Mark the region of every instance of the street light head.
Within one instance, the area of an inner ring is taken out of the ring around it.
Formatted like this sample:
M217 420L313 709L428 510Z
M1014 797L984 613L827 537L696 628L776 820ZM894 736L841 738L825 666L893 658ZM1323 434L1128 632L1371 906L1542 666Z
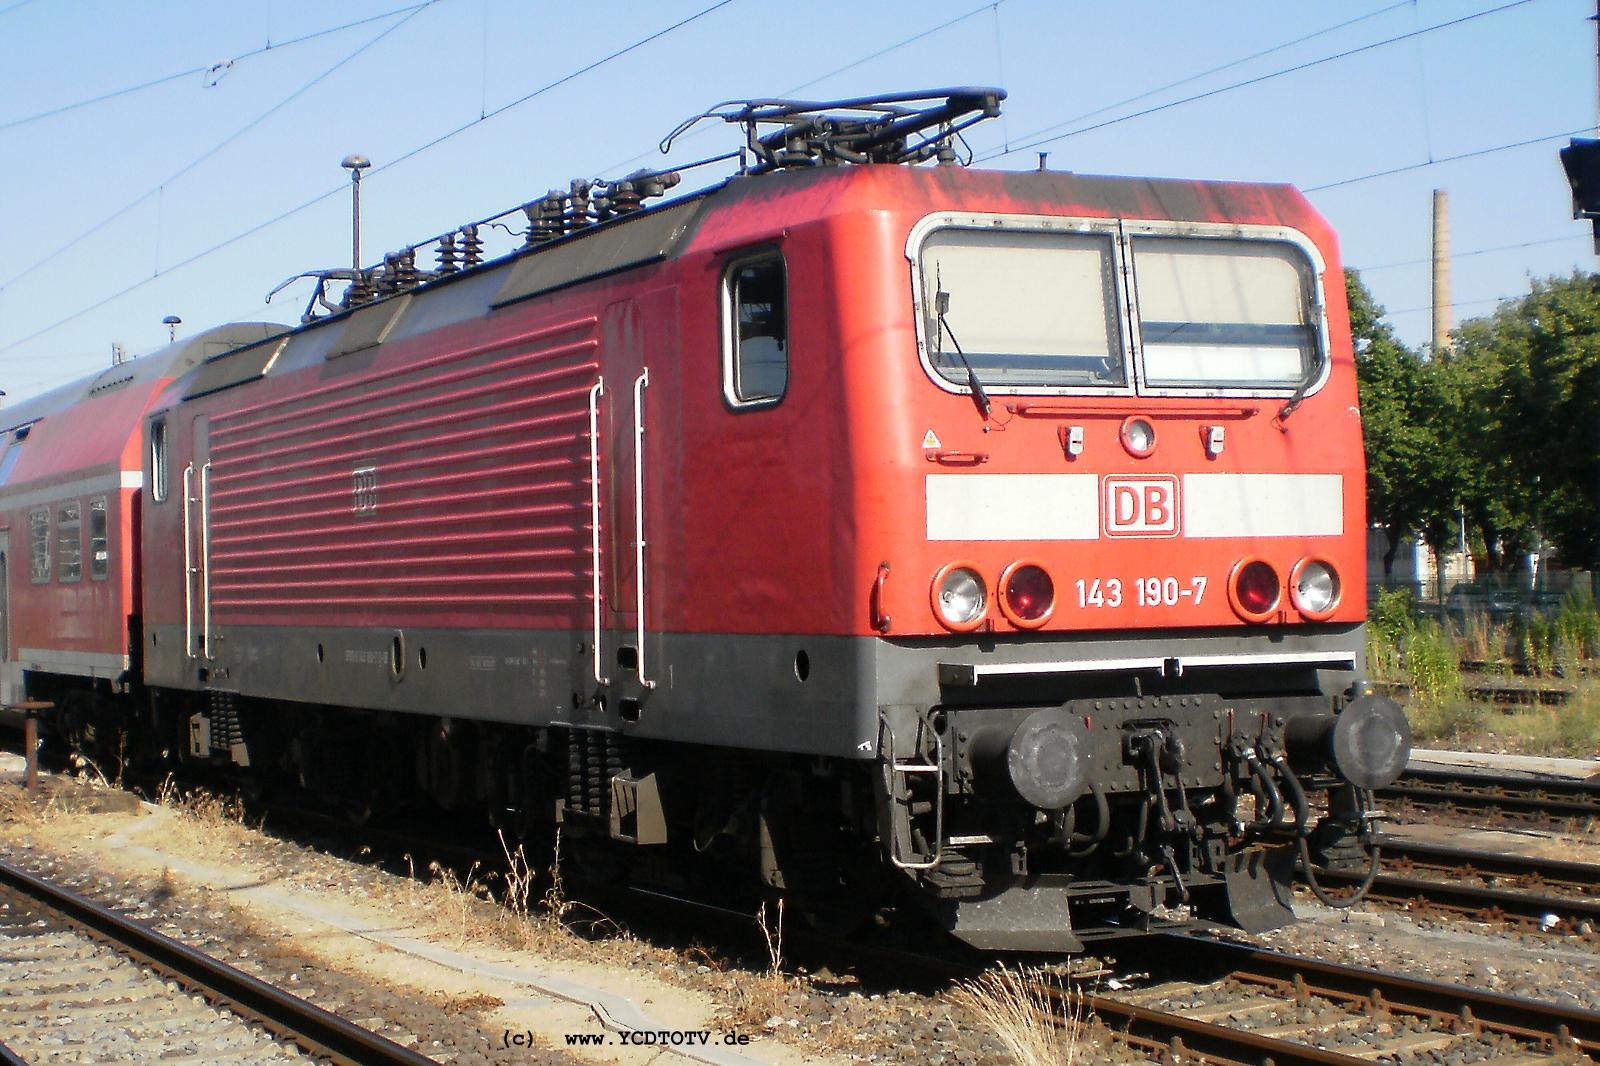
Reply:
M181 317L174 315L167 315L162 319L162 323L171 326L183 323Z
M354 172L358 172L372 167L369 159L363 155L356 153L345 156L342 162L341 166L352 171L354 177Z

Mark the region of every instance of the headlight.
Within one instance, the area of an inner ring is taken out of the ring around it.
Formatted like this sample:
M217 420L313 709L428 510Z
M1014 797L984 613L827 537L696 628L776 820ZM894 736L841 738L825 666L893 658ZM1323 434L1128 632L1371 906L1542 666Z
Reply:
M965 631L977 628L983 620L987 605L987 590L982 578L973 566L962 564L950 564L936 573L931 590L933 608L942 623L952 630Z
M1316 621L1326 617L1338 606L1341 590L1341 583L1337 573L1330 563L1318 559L1303 559L1291 574L1290 586L1292 602L1302 614Z
M1026 562L1015 562L1001 576L999 587L999 601L1003 612L1012 623L1023 628L1035 628L1044 624L1051 615L1054 605L1054 586L1049 574L1040 566Z
M1258 558L1240 560L1236 566L1229 582L1230 601L1236 612L1248 621L1259 622L1267 620L1280 602L1282 585L1277 571L1267 562Z
M1156 443L1156 434L1153 426L1147 419L1135 416L1124 419L1120 431L1120 439L1126 450L1136 458L1145 458L1152 453Z

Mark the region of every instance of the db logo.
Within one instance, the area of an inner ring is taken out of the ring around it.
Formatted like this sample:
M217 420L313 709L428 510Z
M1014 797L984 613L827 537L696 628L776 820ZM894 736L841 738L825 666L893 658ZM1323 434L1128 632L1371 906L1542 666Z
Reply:
M1104 531L1108 537L1176 537L1179 532L1179 488L1177 478L1171 474L1135 477L1107 477L1103 479L1103 495L1102 508Z

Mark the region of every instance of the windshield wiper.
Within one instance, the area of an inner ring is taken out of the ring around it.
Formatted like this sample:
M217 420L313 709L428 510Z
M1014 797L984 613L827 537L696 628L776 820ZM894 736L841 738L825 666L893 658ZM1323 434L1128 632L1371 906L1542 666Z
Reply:
M992 405L990 400L970 361L965 355L947 320L947 314L950 302L950 294L942 288L942 279L936 275L936 283L939 287L936 297L936 313L939 330L935 339L935 355L942 355L942 336L948 336L967 373L967 377L973 398L981 414L985 419L989 417Z
M1297 385L1294 391L1278 413L1277 419L1280 424L1285 422L1300 406L1310 388L1320 376L1323 363L1321 359L1316 359L1312 364L1305 375Z
M1282 425L1298 409L1310 388L1319 377L1327 356L1322 353L1313 338L1312 344L1313 358L1305 375L1297 385L1294 391L1278 413L1277 420ZM1311 324L1317 321L1321 310L1310 298L1306 298L1303 305L1304 321Z

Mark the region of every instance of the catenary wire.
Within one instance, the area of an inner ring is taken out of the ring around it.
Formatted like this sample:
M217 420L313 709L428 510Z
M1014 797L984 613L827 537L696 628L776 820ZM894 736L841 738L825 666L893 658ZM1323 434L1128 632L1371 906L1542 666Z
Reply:
M1081 114L1053 125L1032 131L1024 136L1031 138L1046 134L1173 89L1214 75L1338 31L1404 7L1413 6L1413 0L1402 1L1273 46L1257 52L1179 79Z
M1308 61L1106 120L1076 129L1046 137L1038 137L1040 130L1026 136L1037 138L1018 145L981 155L980 162L1027 150L1144 117L1248 87L1449 28L1531 4L1535 0L1513 0L1503 5Z
M1542 136L1470 151L1387 169L1302 189L1304 193L1318 192L1434 166L1488 155L1588 133L1593 128L1585 126L1579 129Z
M140 205L159 194L169 185L195 169L229 145L395 32L438 0L427 0L393 25L386 28L261 113L185 164L152 187L90 226L27 267L0 283L0 290L6 289L48 264Z
M16 2L0 9L0 17L9 14L33 2L33 0L16 0Z
M1581 239L1587 240L1591 239L1591 234L1586 232L1568 234L1516 243L1452 252L1450 258L1457 259L1553 244ZM1354 270L1363 275L1376 271L1431 264L1432 260L1430 256L1415 259L1370 265L1351 265L1350 269Z
M36 113L0 122L0 132L67 113L162 85L180 79L232 66L245 60L386 19L420 10L427 3L419 3L349 22L275 44L270 43L213 64L199 66L161 76L157 78L58 106Z
M0 354L16 348L99 309L163 276L173 273L275 225L347 190L347 184L342 183L251 227L189 256L25 336L0 347ZM492 111L372 169L368 175L376 175L433 148L455 136L502 114L582 75L732 4L736 0L720 0L674 23Z

